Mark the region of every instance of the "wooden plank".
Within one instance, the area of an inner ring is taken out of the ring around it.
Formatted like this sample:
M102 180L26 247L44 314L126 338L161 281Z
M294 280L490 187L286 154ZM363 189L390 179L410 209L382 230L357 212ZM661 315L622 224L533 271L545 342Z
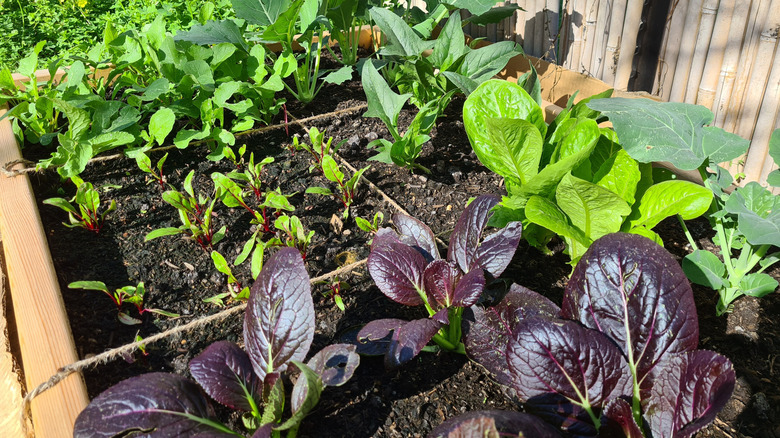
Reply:
M8 293L5 275L2 268L3 261L0 255L0 410L4 415L0 416L0 429L7 438L21 438L25 437L21 419L22 398L23 398L21 378L17 373L17 365L11 352L11 345L8 333L7 309ZM0 234L0 248L2 245L2 238ZM28 421L28 431L30 426Z
M0 233L3 237L3 245L21 353L21 359L28 391L49 379L60 367L74 362L78 359L55 272L29 180L26 176L7 176L3 172L0 176ZM86 388L81 374L74 374L34 399L31 405L32 419L36 437L43 438L72 436L75 419L88 403ZM20 150L13 135L9 120L0 120L0 165L21 158Z

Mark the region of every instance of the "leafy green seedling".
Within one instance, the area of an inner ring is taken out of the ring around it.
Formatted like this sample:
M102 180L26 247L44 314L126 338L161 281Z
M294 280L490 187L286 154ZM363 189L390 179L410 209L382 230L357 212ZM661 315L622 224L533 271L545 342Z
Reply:
M345 311L345 306L341 294L342 291L348 290L352 287L346 282L339 280L338 276L334 276L332 279L319 282L314 284L322 284L327 285L327 290L322 294L326 297L331 297L336 305L342 312Z
M118 320L124 324L131 325L141 324L141 321L130 316L121 310L122 304L127 302L133 304L137 309L140 315L149 312L169 317L177 317L180 315L159 309L151 308L145 308L143 305L146 290L143 282L139 282L137 286L126 286L116 289L112 293L102 281L77 281L69 284L68 287L72 289L80 289L101 291L108 295L117 307L118 313Z
M43 203L58 207L67 212L69 216L69 223L62 224L71 228L78 227L99 233L104 224L105 218L108 213L116 209L116 201L112 200L107 208L104 212L100 213L100 198L98 190L95 189L91 183L85 182L79 177L75 176L70 179L77 187L76 195L69 201L63 198L50 198L43 201ZM75 201L76 207L71 203Z
M334 158L330 155L325 155L322 160L322 170L325 177L329 180L337 184L339 191L338 197L342 203L345 209L343 215L344 220L349 217L349 209L353 202L359 181L363 174L371 166L367 166L357 171L351 178L347 179ZM330 189L322 187L311 187L306 190L306 193L312 193L330 196L336 196Z
M284 233L284 237L271 239L268 244L292 247L297 248L301 253L304 260L306 259L307 251L315 232L311 230L307 232L300 220L297 216L280 215L274 222L274 227L278 230Z
M371 222L361 217L355 217L356 225L362 230L368 233L372 234L376 234L382 224L384 220L384 216L381 211L375 213Z
M205 299L203 301L215 304L223 308L224 304L223 299L227 298L244 301L249 298L249 287L242 287L241 283L237 280L225 258L217 251L211 251L211 257L215 267L218 271L227 276L228 282L228 291Z
M235 181L245 191L250 191L254 194L257 201L260 202L263 196L263 181L261 177L263 169L265 166L274 162L274 157L266 157L256 163L254 159L254 154L250 153L249 162L244 161L245 145L239 149L239 154L240 160L234 160L237 170L229 173L225 176Z
M323 165L323 158L326 156L332 156L347 140L343 140L335 145L332 144L333 140L333 137L329 137L327 141L325 141L325 131L320 132L316 127L312 127L307 131L311 144L310 146L304 142L300 142L297 136L293 138L293 146L295 150L305 150L314 158L315 162L309 169L311 172L314 168L318 168L322 169Z
M147 241L164 236L183 234L193 239L205 250L217 243L224 238L226 230L225 225L216 231L213 229L212 216L213 209L217 198L212 199L199 194L196 198L192 185L194 170L186 176L184 183L184 193L174 190L165 191L162 196L164 201L177 209L182 225L178 227L168 227L154 230L146 235L145 241Z
M149 174L154 180L158 182L159 186L164 189L165 187L165 179L163 175L163 167L168 155L168 153L158 160L154 169L152 166L151 160L146 153L136 155L136 162L139 168L144 172Z
M274 210L277 215L282 211L294 211L294 207L289 202L288 198L293 195L286 195L282 194L280 189L266 191L263 202L259 204L259 210L250 206L244 198L245 191L241 186L227 176L217 172L211 174L217 190L216 198L221 200L225 206L231 208L242 207L254 216L250 223L262 226L264 232L272 232L270 227L271 223L267 213L269 209ZM260 162L258 166L263 165Z

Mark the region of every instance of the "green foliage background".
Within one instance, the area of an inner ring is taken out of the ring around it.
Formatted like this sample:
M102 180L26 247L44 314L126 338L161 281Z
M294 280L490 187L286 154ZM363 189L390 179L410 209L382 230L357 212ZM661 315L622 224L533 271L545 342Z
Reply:
M198 10L210 0L88 0L84 8L78 7L77 0L0 0L0 69L7 67L14 72L19 60L28 54L38 41L46 39L47 43L40 56L44 65L51 59L85 52L91 46L100 39L107 22L111 21L120 32L129 27L139 27L151 22L159 15L165 15L168 30L187 29L193 21L197 22ZM229 0L211 0L215 5L214 18L222 18L233 13Z

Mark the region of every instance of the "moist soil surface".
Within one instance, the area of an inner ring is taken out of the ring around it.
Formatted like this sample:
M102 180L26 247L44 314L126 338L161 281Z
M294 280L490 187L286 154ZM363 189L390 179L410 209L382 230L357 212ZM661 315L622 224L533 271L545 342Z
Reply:
M85 358L190 321L224 309L203 299L228 291L227 277L216 270L208 253L191 239L173 235L144 242L145 235L156 228L180 226L177 211L161 200L163 189L129 159L116 159L89 165L81 177L100 188L102 200L116 200L119 209L109 214L101 233L63 227L65 212L39 202L53 196L71 197L76 189L70 183L62 184L55 173L38 173L31 176L80 357ZM424 353L399 369L385 370L382 357L363 356L354 377L342 387L326 389L314 411L303 421L299 437L422 437L444 420L467 411L490 409L521 409L481 367L461 355L450 353ZM342 112L307 122L344 143L337 153L355 168L371 166L364 176L410 214L427 224L445 242L468 199L486 193L505 194L501 179L480 164L470 147L461 119L463 98L454 99L424 147L419 163L431 170L430 175L368 160L375 152L366 147L371 140L391 137L379 119L363 118L365 99L359 81L325 88L311 105L288 104L288 121L336 111ZM716 437L780 437L780 325L780 293L760 299L740 298L729 316L715 317L716 292L693 285L700 326L700 348L718 351L732 360L739 380L732 399L716 421L697 436ZM304 262L312 278L368 256L370 235L356 227L354 216L370 219L376 212L383 212L386 226L396 208L363 181L347 220L340 220L344 208L338 200L304 191L313 185L337 189L316 170L308 171L314 160L305 152L288 150L294 134L309 142L302 127L293 125L239 138L235 149L245 143L256 159L271 155L275 161L263 170L264 190L280 189L290 200L306 228L316 232ZM389 300L375 287L364 266L339 277L352 287L340 293L346 310L339 310L326 284L313 286L317 330L309 355L354 333L355 328L377 318L425 318L424 309L404 307ZM237 316L146 347L146 354L139 353L84 371L90 398L121 380L147 372L164 371L188 375L187 363L215 340L242 342L242 316ZM522 242L504 276L559 303L570 271L562 243L554 241L546 255ZM168 184L181 191L185 176L194 169L195 191L213 197L214 187L209 174L236 170L227 160L216 163L204 159L209 150L202 146L170 151L163 171ZM177 319L146 313L140 316L133 306L125 304L121 310L142 321L141 325L126 325L117 320L117 307L101 292L67 288L68 283L81 280L103 281L111 290L143 281L148 291L144 306L181 314ZM227 226L226 238L213 247L232 262L255 230L248 211L217 204L214 210L215 227ZM656 228L667 249L679 260L691 251L677 220L666 220ZM705 220L695 220L688 227L701 246L713 250L711 229ZM232 269L242 286L252 282L247 262ZM240 430L240 417L218 408L220 418ZM400 126L407 126L415 112L410 106L401 115ZM769 274L780 278L777 268Z

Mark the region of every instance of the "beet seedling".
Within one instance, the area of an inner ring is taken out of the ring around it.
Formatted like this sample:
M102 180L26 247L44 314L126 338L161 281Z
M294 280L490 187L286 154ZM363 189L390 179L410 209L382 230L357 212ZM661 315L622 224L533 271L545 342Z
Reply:
M241 283L236 278L226 260L218 251L211 251L211 257L215 267L218 271L227 276L228 280L228 291L205 299L203 301L223 307L224 305L223 299L228 298L235 300L245 301L249 296L249 287L242 287Z
M62 223L67 227L71 228L80 227L91 231L97 234L101 230L104 223L105 217L108 213L116 209L116 201L112 200L107 208L103 213L99 213L100 203L100 197L98 192L91 183L83 181L80 177L75 176L70 179L77 187L76 195L69 201L63 198L50 198L43 201L44 204L52 205L60 208L68 213L70 223ZM78 208L71 203L75 202Z
M145 308L143 304L144 298L146 294L146 289L143 282L139 282L137 286L126 286L118 288L112 293L102 281L77 281L69 284L68 287L72 289L77 289L94 290L103 292L110 297L116 306L118 311L118 320L124 324L131 325L141 324L141 320L131 317L120 309L124 303L131 303L137 308L139 315L149 312L169 317L177 317L181 315L154 308Z
M299 250L304 260L306 259L307 251L315 232L312 230L307 232L300 220L297 216L280 215L274 222L274 227L278 230L284 233L283 239L278 237L271 239L267 245L275 245L293 247Z
M196 198L192 185L194 171L190 171L184 182L185 193L174 190L165 191L162 196L164 201L177 209L182 225L178 227L168 227L154 230L146 235L145 242L163 236L183 234L192 238L205 250L224 238L226 230L225 225L217 231L213 231L212 214L216 198L212 199L201 195Z

